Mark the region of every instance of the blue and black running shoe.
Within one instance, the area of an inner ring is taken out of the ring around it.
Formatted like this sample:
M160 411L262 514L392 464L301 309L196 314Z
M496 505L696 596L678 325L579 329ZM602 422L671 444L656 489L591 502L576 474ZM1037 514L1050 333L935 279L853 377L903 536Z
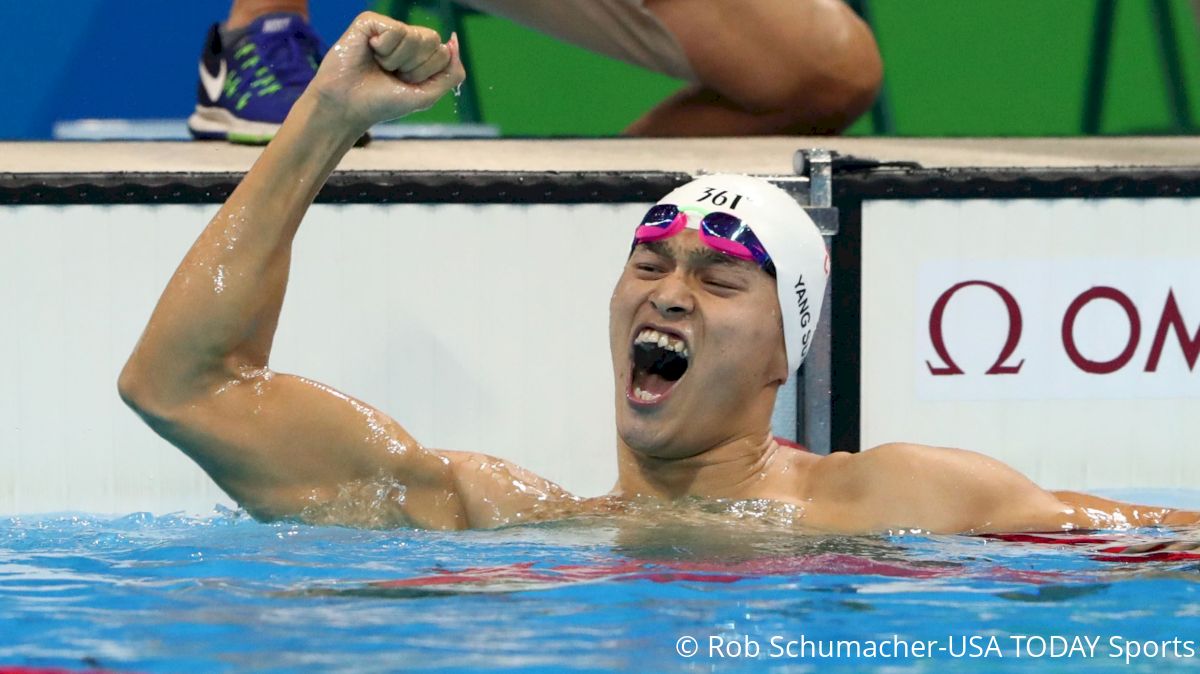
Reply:
M224 139L237 143L264 144L272 139L297 99L313 78L326 49L304 18L294 14L269 14L255 20L233 44L224 44L217 24L210 28L199 66L198 100L194 113L188 118L188 128L195 139Z

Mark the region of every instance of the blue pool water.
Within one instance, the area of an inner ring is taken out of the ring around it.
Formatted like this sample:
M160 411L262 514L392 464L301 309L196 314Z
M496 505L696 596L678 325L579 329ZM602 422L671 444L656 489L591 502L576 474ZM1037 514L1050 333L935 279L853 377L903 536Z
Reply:
M1200 531L1146 530L1101 534L1102 541L1077 544L1015 542L964 536L799 536L744 522L723 526L711 519L647 524L597 518L478 532L375 531L256 522L238 513L219 511L208 517L47 515L0 519L0 665L131 672L651 671L1089 671L1156 672L1200 666L1200 555L1183 551L1174 559L1152 561L1151 553L1103 552L1133 542L1200 542ZM815 643L857 643L858 653L838 658L811 653ZM1132 643L1157 642L1157 653L1126 660ZM916 642L934 642L926 655L913 655ZM699 652L684 658L676 649L690 650L689 636ZM1065 657L1051 657L1053 648L1072 648ZM901 643L911 649L907 657L894 656ZM809 653L796 652L807 639Z

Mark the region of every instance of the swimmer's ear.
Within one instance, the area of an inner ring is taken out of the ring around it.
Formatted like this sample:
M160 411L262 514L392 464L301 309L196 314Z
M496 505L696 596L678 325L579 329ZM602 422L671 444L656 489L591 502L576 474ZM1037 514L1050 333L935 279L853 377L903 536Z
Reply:
M782 321L780 321L780 333L779 346L772 355L771 366L768 373L771 385L777 385L782 386L793 373L789 373L789 365L786 353L786 343L784 340L782 332Z

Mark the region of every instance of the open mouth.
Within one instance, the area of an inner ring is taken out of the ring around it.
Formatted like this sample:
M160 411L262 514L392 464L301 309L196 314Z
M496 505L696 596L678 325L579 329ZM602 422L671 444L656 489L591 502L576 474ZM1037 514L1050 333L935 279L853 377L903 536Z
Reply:
M639 405L653 405L663 402L687 371L691 354L688 345L681 337L648 327L642 329L634 339L632 350L632 373L629 390L627 394L628 399Z

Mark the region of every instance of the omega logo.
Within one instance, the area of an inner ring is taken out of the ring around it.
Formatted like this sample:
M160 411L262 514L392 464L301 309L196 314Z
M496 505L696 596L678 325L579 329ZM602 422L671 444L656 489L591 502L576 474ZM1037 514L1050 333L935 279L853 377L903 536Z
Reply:
M1095 286L1080 293L1067 307L1062 318L1060 334L1063 348L1070 361L1083 372L1100 375L1114 373L1126 367L1133 358L1142 336L1141 318L1136 304L1121 290L1106 286ZM995 292L1007 310L1008 328L1006 339L994 363L985 371L985 375L1019 374L1025 362L1023 358L1013 362L1025 327L1018 299L1003 286L984 280L970 280L955 284L942 293L934 304L929 316L929 336L941 365L926 361L931 375L940 376L963 375L964 371L953 359L946 344L943 329L944 314L948 304L958 291L971 286L983 287ZM1083 354L1077 346L1075 328L1078 315L1086 306L1095 301L1115 302L1124 312L1129 326L1129 336L1121 352L1109 360L1095 360ZM1190 372L1200 358L1200 326L1194 335L1190 335L1172 289L1168 290L1143 371L1156 372L1170 331L1178 340Z

